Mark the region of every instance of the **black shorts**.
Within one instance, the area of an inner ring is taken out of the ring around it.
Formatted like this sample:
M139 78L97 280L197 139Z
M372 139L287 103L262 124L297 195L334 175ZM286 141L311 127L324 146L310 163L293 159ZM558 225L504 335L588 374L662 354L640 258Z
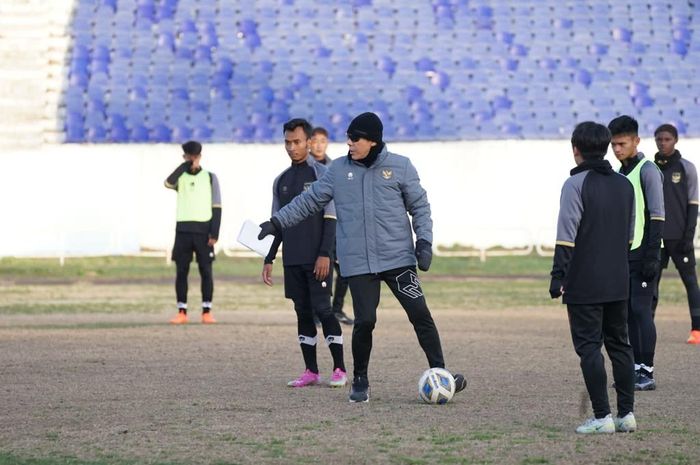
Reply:
M214 248L208 245L208 234L181 232L176 232L175 242L172 251L171 258L175 263L186 262L191 262L194 252L198 263L210 263L215 260Z
M676 251L679 241L675 240L664 240L664 247L661 248L661 268L664 269L668 268L669 260L672 260L677 269L681 270L685 268L694 268L696 264L695 254L694 250L687 254L683 254Z
M285 297L294 300L309 300L316 303L317 298L324 299L328 299L332 291L333 276L331 267L328 275L324 281L319 281L315 278L313 270L315 265L293 265L284 267L284 275ZM325 288L322 284L325 283Z

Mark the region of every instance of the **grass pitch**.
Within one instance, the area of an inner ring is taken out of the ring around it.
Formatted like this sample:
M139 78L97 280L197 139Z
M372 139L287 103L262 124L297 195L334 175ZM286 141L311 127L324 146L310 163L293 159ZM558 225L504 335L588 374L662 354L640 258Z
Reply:
M361 405L347 403L347 390L323 386L293 390L284 385L302 370L292 304L284 299L279 265L273 289L259 283L260 260L219 258L215 266L215 312L219 325L200 326L195 309L190 326L171 327L166 322L173 312L173 270L162 259L110 258L68 260L62 269L55 260L0 260L0 389L0 465L255 464L301 463L400 464L694 464L700 453L697 402L698 348L684 344L689 318L681 283L667 271L657 318L659 337L657 353L658 391L637 395L638 433L583 438L572 431L590 412L577 359L571 345L565 308L547 297L549 260L535 257L490 259L484 264L475 259L437 259L430 273L421 275L428 301L440 331L448 368L465 372L469 382L467 390L445 406L427 406L417 400L416 383L426 364L406 316L389 293L383 293L370 368L371 402ZM190 281L190 308L197 309L199 301L198 280L195 269ZM319 346L319 366L327 380L331 364L326 346ZM346 364L353 367L347 344Z

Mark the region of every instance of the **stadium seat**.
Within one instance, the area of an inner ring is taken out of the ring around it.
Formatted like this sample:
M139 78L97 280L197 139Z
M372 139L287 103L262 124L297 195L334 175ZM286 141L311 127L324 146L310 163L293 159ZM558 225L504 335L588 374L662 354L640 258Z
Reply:
M688 118L689 112L679 113L673 96L697 94L700 42L693 40L698 8L684 2L670 3L654 0L628 18L629 2L562 2L555 0L511 2L452 0L407 3L396 0L354 0L350 2L314 2L310 0L205 2L201 0L100 0L76 3L70 26L71 46L66 63L66 82L64 94L66 140L158 141L199 128L201 134L220 140L277 141L280 122L298 112L328 125L333 134L342 135L351 115L370 107L396 125L386 133L407 140L430 140L430 130L437 139L537 137L559 137L574 115L569 107L579 105L579 115L608 114L611 99L616 110L637 112L652 125L659 118L687 119L683 128L697 135L700 131ZM526 124L512 115L549 110L549 118L562 118L562 124ZM308 56L301 65L292 54L297 43L303 46ZM113 113L123 115L124 125L104 126ZM314 24L308 31L280 24ZM594 103L578 101L579 94L592 95ZM248 123L247 112L255 114L255 124ZM470 122L464 128L453 121ZM322 17L325 28L316 27Z

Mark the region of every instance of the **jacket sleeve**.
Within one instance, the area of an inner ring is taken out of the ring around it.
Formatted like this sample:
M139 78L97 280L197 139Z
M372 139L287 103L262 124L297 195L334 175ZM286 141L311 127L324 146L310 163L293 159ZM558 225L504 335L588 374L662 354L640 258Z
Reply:
M276 256L280 246L282 242L282 235L276 235L272 243L269 251L267 255L264 259L264 263L268 264L272 264ZM278 184L281 177L283 173L277 176L273 182L272 191L272 204L271 211L273 216L279 209L280 202L278 192Z
M275 236L269 251L267 255L264 259L264 264L272 264L277 254L279 247L282 242L282 236Z
M324 210L324 219L329 219L336 220L336 212L334 202L330 201L325 205ZM312 164L315 173L316 179L321 179L328 169L328 166L318 162ZM330 163L330 159L326 156L326 157Z
M216 239L218 239L220 230L222 211L221 196L220 187L217 176L213 173L210 172L210 177L212 192L212 218L210 222L209 237Z
M653 163L645 163L641 170L640 177L645 199L647 209L651 220L661 221L665 221L665 211L663 191L663 175L657 166Z
M273 215L285 229L298 224L306 218L321 210L332 201L334 188L332 178L332 171L328 169L322 177L313 183L309 187L306 191L296 196L292 201L276 212Z
M319 249L319 256L330 257L334 250L336 231L336 214L334 202L332 200L325 205L324 210L323 232ZM315 171L316 179L321 179L329 167L320 163L314 163L313 166Z
M645 163L640 174L641 183L645 198L646 206L649 212L650 222L648 230L647 246L648 250L644 251L644 255L652 258L658 256L663 235L663 228L665 220L665 211L663 191L663 175L655 163Z
M177 190L177 186L179 177L191 167L191 162L184 162L178 166L166 179L164 183L165 187L172 189Z
M581 194L581 188L582 184L577 177L572 177L567 180L562 188L560 199L560 206L557 224L556 245L571 247L575 247L576 238L583 214L583 206Z
M583 215L583 206L581 194L581 188L582 184L577 177L572 177L567 180L562 188L560 200L560 208L558 218L555 251L551 276L562 281L566 278L571 258L572 258L579 226ZM583 177L579 178L582 182Z
M333 253L335 243L336 231L336 222L335 218L331 218L325 217L323 223L323 234L321 239L321 243L319 249L319 256L330 257Z
M686 224L684 230L684 239L692 241L695 235L695 232L697 221L699 201L698 196L698 185L697 172L695 166L686 160L682 159L681 160L685 169L688 191L688 199L686 217Z
M280 208L280 202L278 192L278 184L282 174L278 175L273 182L272 191L272 198L271 215L274 215Z
M405 175L400 186L407 212L412 216L412 225L416 236L416 240L422 239L432 244L433 240L431 209L426 192L421 185L417 171L409 159L405 159L407 160Z

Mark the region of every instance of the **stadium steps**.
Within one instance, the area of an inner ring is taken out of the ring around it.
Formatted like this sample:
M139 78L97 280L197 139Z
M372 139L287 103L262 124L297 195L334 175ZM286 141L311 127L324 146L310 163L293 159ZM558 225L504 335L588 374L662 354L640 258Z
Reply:
M48 142L56 142L61 136L56 119L55 110L61 91L55 87L63 67L63 57L68 44L60 40L60 36L66 37L66 26L73 2L69 0L53 0L49 2L38 0L3 0L0 5L0 142L10 143L14 146L36 146ZM50 39L59 37L58 41Z

